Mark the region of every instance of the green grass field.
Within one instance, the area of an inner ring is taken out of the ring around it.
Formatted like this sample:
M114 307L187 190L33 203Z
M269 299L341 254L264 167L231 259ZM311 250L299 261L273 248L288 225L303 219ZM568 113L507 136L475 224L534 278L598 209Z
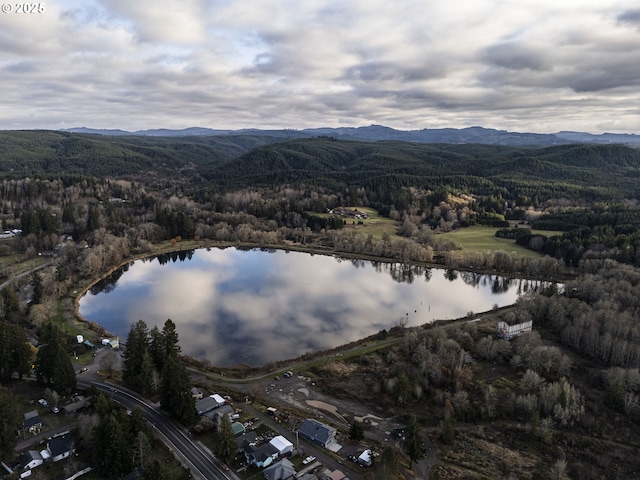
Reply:
M384 217L380 216L377 211L371 208L361 207L343 207L349 210L356 209L367 214L367 219L363 220L363 224L358 224L357 220L346 217L343 218L346 222L345 229L353 229L366 235L371 234L376 238L381 238L384 233L388 233L392 238L397 235L397 230L400 225L397 221ZM320 217L328 218L333 215L326 213L322 213L308 212L311 214Z
M498 238L494 235L499 228L482 226L472 226L474 227L465 228L452 232L441 234L440 236L450 240L463 250L474 252L492 251L496 251L500 250L508 252L513 252L519 255L530 258L539 258L541 255L516 244L515 240ZM537 233L548 236L560 234L562 232L540 231L536 231L532 230L532 233Z

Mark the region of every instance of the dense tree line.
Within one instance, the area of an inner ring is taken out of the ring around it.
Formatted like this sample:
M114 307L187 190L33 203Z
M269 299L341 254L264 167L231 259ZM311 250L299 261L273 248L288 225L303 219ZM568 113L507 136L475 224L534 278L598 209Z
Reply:
M179 357L180 350L175 323L169 319L165 323L161 331L156 325L149 331L145 322L141 319L132 325L126 343L123 377L123 381L132 388L145 394L160 393L162 407L183 423L188 424L195 419L195 407L188 374Z
M77 432L77 450L89 454L95 469L103 478L122 478L136 470L136 478L143 480L175 478L173 473L154 453L158 440L155 439L141 410L137 407L129 412L101 393L94 392L93 408L79 416ZM184 471L184 478L188 478L188 473Z
M606 365L627 368L640 368L640 331L636 319L640 309L640 279L636 270L609 260L601 263L602 266L592 273L587 273L572 281L566 282L564 294L538 298L521 302L521 308L536 324L546 326L559 334L562 342L571 348Z
M70 393L76 389L76 376L71 361L70 356L66 348L66 342L62 334L59 330L53 323L50 322L44 325L39 335L39 339L40 343L36 357L35 364L35 373L36 377L40 383L59 392Z
M15 373L20 379L31 371L31 365L33 354L32 350L27 340L24 330L21 326L10 323L4 319L0 319L0 345L2 345L2 349L0 349L0 384L6 385L10 382Z

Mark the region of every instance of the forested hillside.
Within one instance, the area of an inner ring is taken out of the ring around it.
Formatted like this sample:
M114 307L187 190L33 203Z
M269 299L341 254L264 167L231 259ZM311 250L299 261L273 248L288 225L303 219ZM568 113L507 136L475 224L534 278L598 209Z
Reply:
M595 146L579 145L538 148L522 148L479 145L423 144L400 142L369 142L339 141L329 138L293 140L256 148L239 158L214 169L206 176L212 181L228 188L301 182L329 186L360 186L374 189L405 186L433 188L444 186L467 190L477 194L493 194L508 191L511 195L538 196L545 199L555 197L602 199L618 199L636 195L638 191L637 179L640 175L640 151L624 146Z
M241 136L179 137L110 137L54 131L0 131L0 173L17 177L36 175L80 175L115 178L120 177L134 178L141 174L147 175L151 172L161 175L174 176L176 172L191 177L202 169L206 170L236 157L257 146L279 140L266 136L245 135Z
M402 187L430 188L448 187L480 195L502 195L506 197L536 197L541 201L551 198L586 199L590 201L636 197L640 192L640 151L629 147L613 145L567 145L541 148L459 144L427 144L391 141L367 142L339 140L328 137L287 140L275 136L243 135L173 137L115 137L48 131L0 132L0 173L16 176L49 175L81 175L115 178L135 178L143 174L148 179L151 174L176 178L176 173L185 178L228 190L249 187L267 187L286 184L306 184L339 189L356 186L378 191Z

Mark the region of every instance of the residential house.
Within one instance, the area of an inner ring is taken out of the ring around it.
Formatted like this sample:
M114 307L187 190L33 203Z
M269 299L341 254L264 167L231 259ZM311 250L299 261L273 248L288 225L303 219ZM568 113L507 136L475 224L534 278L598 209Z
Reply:
M279 456L283 457L289 455L293 452L294 447L292 443L283 436L279 435L271 439L269 443L273 445L278 451Z
M514 325L509 325L505 322L502 321L497 323L498 336L505 339L510 340L513 338L532 331L532 322L530 319L529 321Z
M22 433L25 437L29 433L35 435L39 433L44 425L44 423L39 415L38 411L34 410L24 414L24 419L21 428Z
M238 445L238 451L244 452L245 448L249 446L256 446L257 442L257 432L251 431L235 438Z
M219 425L221 421L223 416L227 415L232 422L235 416L237 415L234 410L230 405L224 405L216 409L210 411L202 415L201 416L210 418L213 422Z
M213 394L195 402L195 407L198 415L202 415L215 409L225 404L225 400L221 396L217 394Z
M20 457L20 464L24 470L29 470L35 468L41 465L44 461L44 460L40 452L34 450L30 450L24 453Z
M336 429L314 419L305 419L298 430L299 435L314 443L326 448L330 444L335 442Z
M278 457L278 451L274 446L269 443L258 446L247 446L244 451L246 459L248 464L252 464L260 468L265 468L272 464L274 460Z
M338 470L335 470L328 473L325 478L327 480L346 480L346 476L342 471Z
M264 470L264 475L267 480L287 480L294 479L296 474L295 469L293 465L290 461L286 459L282 459Z
M74 450L73 447L73 439L71 433L66 433L61 435L55 436L47 443L47 449L50 454L53 461L56 462L69 457Z

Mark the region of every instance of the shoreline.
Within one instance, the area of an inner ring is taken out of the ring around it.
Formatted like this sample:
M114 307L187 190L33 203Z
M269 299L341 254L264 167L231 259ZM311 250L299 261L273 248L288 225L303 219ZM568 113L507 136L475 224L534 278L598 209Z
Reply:
M160 245L155 251L133 254L83 285L73 289L73 294L66 296L72 301L67 304L71 306L72 312L68 312L78 323L94 333L98 333L92 327L92 323L81 315L79 311L79 303L82 297L93 287L119 269L137 261L177 252L213 248L224 249L228 248L278 250L288 251L350 259L359 259L390 264L397 263L426 268L450 269L488 275L497 275L508 278L549 282L558 282L556 281L535 279L517 275L485 270L447 266L442 264L419 262L404 262L394 259L364 254L346 253L337 252L327 247L314 247L298 245L277 244L273 245L244 242L237 242L199 241L188 240L170 244ZM207 365L207 361L196 357L184 356L192 364L197 364L198 368L209 372L235 370L262 371L269 365L277 366L279 364L298 360L335 351L339 351L371 338L370 336L328 350L324 350L290 359L271 361L259 366L240 364L224 367L212 365ZM446 320L442 319L408 328L427 328L440 322L462 321L464 317ZM109 335L116 337L99 323L93 322ZM494 310L477 313L476 316L481 316ZM120 340L121 345L126 345L126 341ZM512 304L499 309L511 308Z

